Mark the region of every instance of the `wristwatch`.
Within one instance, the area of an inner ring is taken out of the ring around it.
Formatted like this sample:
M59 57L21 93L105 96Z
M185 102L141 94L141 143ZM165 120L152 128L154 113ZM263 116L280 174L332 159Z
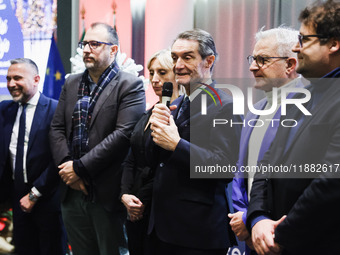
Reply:
M38 201L38 197L33 194L32 192L33 191L29 192L29 200L33 202L37 202Z

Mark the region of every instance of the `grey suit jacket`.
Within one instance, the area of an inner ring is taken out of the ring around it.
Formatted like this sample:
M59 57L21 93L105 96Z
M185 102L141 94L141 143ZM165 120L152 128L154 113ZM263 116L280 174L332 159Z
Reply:
M102 204L107 211L121 210L122 206L118 198L119 197L121 174L121 165L127 153L129 146L129 138L134 126L145 110L145 95L142 81L138 78L122 71L119 71L115 78L108 84L100 96L93 111L91 123L88 131L89 141L89 152L80 159L86 170L86 174L92 185L93 189L94 200ZM70 142L72 130L72 116L77 99L78 88L81 80L82 74L76 74L70 76L66 81L63 87L55 115L51 124L50 139L54 161L58 165L68 160L72 160L72 155L70 147ZM64 198L68 188L64 185L62 200Z

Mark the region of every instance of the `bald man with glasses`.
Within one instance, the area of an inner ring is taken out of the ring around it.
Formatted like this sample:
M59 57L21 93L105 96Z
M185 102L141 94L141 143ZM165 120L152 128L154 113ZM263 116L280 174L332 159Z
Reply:
M119 199L121 174L121 165L129 149L129 138L134 126L145 110L145 95L142 80L130 74L120 71L115 59L118 48L118 37L116 31L109 25L102 23L93 23L82 41L78 46L83 49L83 58L86 68L85 73L72 75L67 79L63 87L55 115L51 124L50 139L54 160L59 169L59 174L63 182L62 189L62 213L69 240L74 255L107 254L118 255L127 253L127 243L124 231L124 223L126 216L126 211Z

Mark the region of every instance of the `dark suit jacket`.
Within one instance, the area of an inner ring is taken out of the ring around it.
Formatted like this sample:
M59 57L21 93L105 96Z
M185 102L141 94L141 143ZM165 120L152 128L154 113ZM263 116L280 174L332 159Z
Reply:
M38 189L42 196L34 207L34 211L40 208L42 210L60 211L60 203L58 187L60 178L57 173L57 169L53 163L52 157L48 140L48 134L52 118L58 102L41 94L37 105L32 124L29 140L26 162L28 183L24 189L22 194L16 194L18 197L26 195L34 185ZM0 132L1 136L0 153L0 178L2 182L0 186L0 196L4 199L11 197L9 193L11 190L10 185L12 182L12 171L9 158L9 148L13 126L15 121L19 104L12 101L4 101L0 103Z
M172 103L179 107L172 112L181 138L174 152L167 151L155 145L150 138L147 150L147 156L149 163L155 170L154 186L149 231L155 230L158 236L162 241L181 246L199 249L223 249L231 246L236 242L235 237L230 228L227 215L229 211L226 195L226 183L232 179L190 179L190 158L195 159L196 163L203 165L235 165L237 159L240 131L227 125L212 127L213 119L233 119L232 112L232 98L221 90L216 89L222 100L222 106L214 104L211 98L207 96L207 115L201 115L201 96L197 96L191 103L191 115L185 111L177 120L177 114L183 99L183 95ZM199 131L194 135L189 133L193 130ZM216 96L215 100L219 102Z
M287 218L275 229L275 240L285 248L285 254L338 254L338 241L340 237L339 229L340 225L340 178L340 169L334 174L337 165L333 165L333 173L317 173L319 178L291 179L281 178L281 174L272 173L254 180L248 212L247 226L250 228L251 221L259 215L266 215L274 221L287 214ZM270 149L260 163L275 166L283 165L288 166L293 165L298 166L306 164L309 168L313 164L324 164L328 170L331 164L340 164L340 87L337 79L321 79L316 85L320 88L324 87L325 91L319 102L311 111L312 116L306 117L295 135L293 141L289 147L285 149L289 131L289 128L280 127ZM292 111L287 114L286 119L296 119L298 111ZM328 76L333 77L340 77L340 68ZM310 172L307 176L312 176Z
M243 222L246 223L247 208L249 204L248 195L248 184L247 173L239 172L233 180L233 191L232 196L233 202L233 206L236 211L241 211L245 212L242 217ZM238 160L237 164L239 171L242 166L247 166L248 154L248 149L250 137L254 129L255 128L251 125L246 124L242 129L240 141L240 148ZM261 161L264 155L269 148L275 136L279 126L278 122L274 122L268 126L262 141L261 142L261 147L259 153L257 162ZM253 108L263 110L267 103L267 98L264 98L258 102L254 106ZM245 118L245 123L248 123L249 120L257 120L259 116L249 111ZM295 85L298 88L303 87L304 85L300 78L297 78ZM281 107L275 114L272 119L280 119L281 115ZM294 96L294 93L291 93L286 97L290 99Z
M93 111L91 123L88 131L90 151L82 157L80 159L86 170L86 174L89 180L92 184L94 199L103 205L108 211L119 210L123 210L123 206L119 200L119 196L121 176L121 165L128 151L130 134L134 126L145 110L145 95L142 81L138 78L122 71L119 72L106 87L100 96ZM77 96L82 74L76 74L69 77L64 84L59 101L56 112L51 125L50 136L50 141L54 160L57 165L68 160L72 160L72 155L69 143L72 130L72 116L75 105L78 99ZM67 186L63 184L64 197L67 191Z
M153 183L153 174L146 162L145 157L145 143L147 138L151 131L150 126L145 130L147 124L151 115L153 107L143 114L141 118L137 123L131 135L130 144L131 144L131 148L127 157L125 160L123 169L121 187L121 196L124 194L132 194L139 198L145 206L144 215L149 214L150 208L151 199Z

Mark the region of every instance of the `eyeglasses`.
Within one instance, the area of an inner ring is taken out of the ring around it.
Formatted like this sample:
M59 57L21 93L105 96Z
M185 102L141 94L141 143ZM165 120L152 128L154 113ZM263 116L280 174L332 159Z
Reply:
M78 47L82 49L84 49L87 44L89 45L90 49L94 50L95 49L102 45L102 44L109 45L113 45L112 43L108 43L99 41L82 41L78 43Z
M324 38L328 38L328 36L323 35L319 34L311 35L303 35L299 34L298 37L298 39L300 47L301 49L303 46L303 42L305 38L311 37Z
M251 65L253 63L254 59L256 63L259 68L263 67L265 63L267 60L268 59L288 59L288 57L265 57L259 56L259 55L255 57L251 55L250 54L247 58L249 65Z

